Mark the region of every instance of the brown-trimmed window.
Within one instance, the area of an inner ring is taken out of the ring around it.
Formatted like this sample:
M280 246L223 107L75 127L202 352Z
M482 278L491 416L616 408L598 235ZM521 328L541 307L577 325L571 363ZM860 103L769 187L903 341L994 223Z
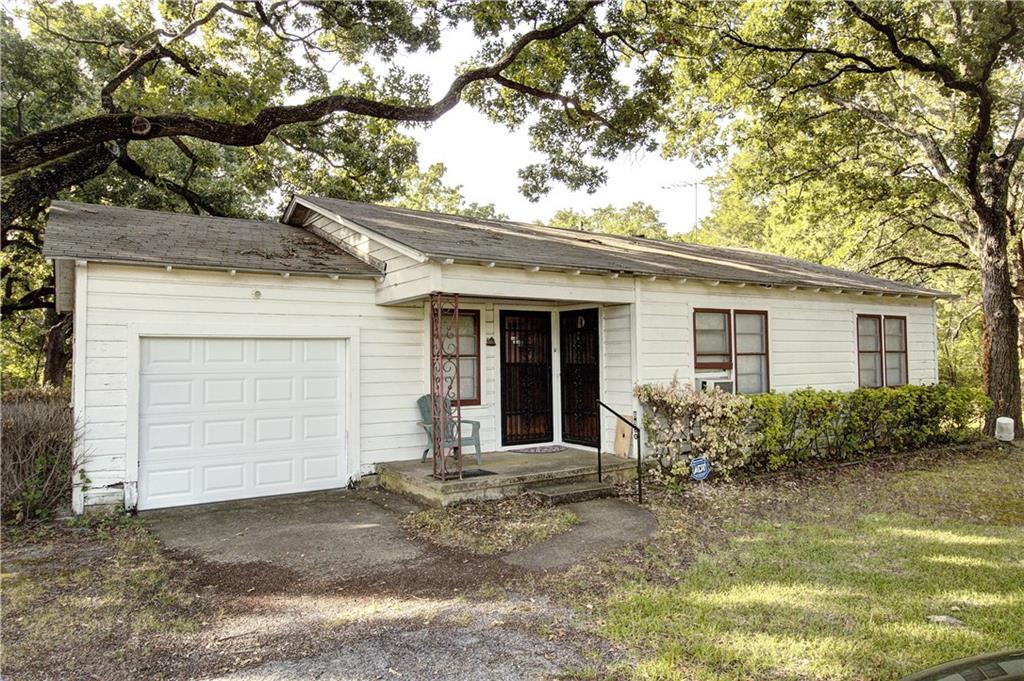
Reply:
M900 386L908 383L908 370L906 324L906 318L901 316L857 315L858 366L859 386L864 387Z
M458 314L458 341L460 360L459 366L460 390L460 406L472 406L481 404L480 385L481 364L480 359L480 310L460 310ZM445 373L450 374L454 372L454 367L446 367ZM453 317L449 315L446 320L446 324L450 326ZM446 379L454 378L449 375Z
M694 366L698 369L732 369L731 327L730 310L716 309L694 309Z
M736 310L734 314L734 336L736 393L753 394L765 393L769 391L768 343L768 317L765 311Z
M883 340L885 375L886 385L894 387L908 384L908 369L906 323L906 317L886 316L883 320L884 336Z

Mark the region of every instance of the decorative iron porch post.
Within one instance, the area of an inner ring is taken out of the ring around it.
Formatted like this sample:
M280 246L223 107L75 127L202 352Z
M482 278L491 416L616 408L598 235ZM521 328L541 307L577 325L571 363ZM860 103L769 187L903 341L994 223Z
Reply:
M462 435L460 392L459 303L458 295L434 292L430 297L431 317L431 386L432 422L433 476L441 480L461 478L463 470L461 449Z

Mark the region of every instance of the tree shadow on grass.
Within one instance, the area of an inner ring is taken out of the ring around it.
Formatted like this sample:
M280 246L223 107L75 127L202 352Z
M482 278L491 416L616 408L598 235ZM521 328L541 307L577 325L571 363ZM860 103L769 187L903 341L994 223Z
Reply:
M760 525L714 552L700 557L675 586L633 584L610 599L604 626L609 636L646 651L635 675L639 678L736 679L755 678L827 679L894 679L945 660L1024 644L1024 527L983 527L952 521L930 522L903 515L870 515L842 528L811 523ZM929 622L928 615L950 615L963 622L962 626Z

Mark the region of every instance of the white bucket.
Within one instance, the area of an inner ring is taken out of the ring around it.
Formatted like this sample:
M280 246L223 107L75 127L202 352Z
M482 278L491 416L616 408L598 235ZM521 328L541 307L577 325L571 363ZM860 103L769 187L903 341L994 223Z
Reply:
M995 432L995 439L1008 442L1014 440L1014 422L1012 418L1006 417L1000 417L996 419Z

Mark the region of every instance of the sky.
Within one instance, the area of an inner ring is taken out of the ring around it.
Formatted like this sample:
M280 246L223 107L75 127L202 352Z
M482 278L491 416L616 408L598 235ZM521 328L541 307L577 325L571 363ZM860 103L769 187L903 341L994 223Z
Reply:
M422 168L439 161L449 169L444 179L447 184L460 185L467 202L494 203L498 211L515 220L527 222L548 220L558 209L571 208L579 212L610 204L621 207L639 200L653 205L672 234L688 231L711 207L707 188L699 183L711 173L708 169L701 169L684 159L663 160L659 152L624 155L606 167L609 181L594 194L569 190L561 185L553 185L551 192L534 204L518 192L519 180L517 171L529 164L543 160L543 156L531 151L526 129L511 132L503 126L495 124L465 104L461 104L427 128L419 128L409 131L419 142L419 157ZM457 65L471 57L477 46L469 29L462 29L445 37L442 49L432 54L398 58L399 64L406 68L430 76L434 99L443 94L456 74Z

